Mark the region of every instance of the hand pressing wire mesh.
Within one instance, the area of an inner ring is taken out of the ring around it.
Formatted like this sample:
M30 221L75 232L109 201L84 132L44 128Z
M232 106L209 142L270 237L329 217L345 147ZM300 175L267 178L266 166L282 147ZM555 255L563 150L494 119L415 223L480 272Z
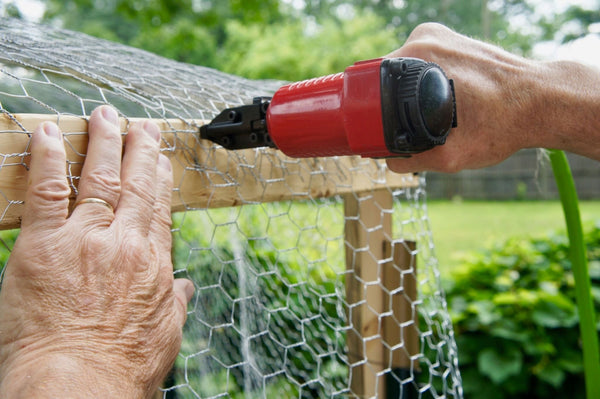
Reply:
M158 395L171 398L367 398L432 398L463 397L453 332L439 278L426 211L424 179L410 175L396 175L387 170L384 162L352 157L292 159L273 149L229 151L198 138L198 128L226 107L248 103L254 97L272 94L279 82L247 80L202 67L178 63L139 50L75 33L5 18L0 25L0 225L5 229L18 227L24 197L28 158L29 134L42 119L56 121L63 131L68 158L69 179L74 199L87 146L87 116L99 104L111 104L122 116L122 132L136 118L153 118L162 129L162 152L171 158L175 182L173 197L174 274L192 279L197 289L189 311L182 347L171 376ZM7 257L15 231L4 233Z

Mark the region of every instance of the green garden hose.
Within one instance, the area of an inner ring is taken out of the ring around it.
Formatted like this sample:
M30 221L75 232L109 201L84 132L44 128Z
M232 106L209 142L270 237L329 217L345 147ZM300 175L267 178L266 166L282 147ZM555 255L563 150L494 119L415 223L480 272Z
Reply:
M570 246L570 255L575 282L576 300L579 316L579 322L583 348L583 359L587 399L600 398L600 356L596 326L596 318L594 305L591 293L591 285L588 270L587 258L576 190L567 158L563 151L550 150L549 154L565 217Z

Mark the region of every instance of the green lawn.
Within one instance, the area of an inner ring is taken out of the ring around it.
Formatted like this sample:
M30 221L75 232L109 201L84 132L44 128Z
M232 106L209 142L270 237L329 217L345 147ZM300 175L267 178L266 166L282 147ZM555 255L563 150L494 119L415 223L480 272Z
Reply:
M444 201L428 201L428 208L436 251L442 275L446 275L460 262L458 258L461 252L480 249L495 241L517 236L527 237L543 235L564 227L564 220L560 203L556 201L496 202L478 202L464 201L460 202ZM584 201L580 205L583 222L593 222L600 219L600 201Z

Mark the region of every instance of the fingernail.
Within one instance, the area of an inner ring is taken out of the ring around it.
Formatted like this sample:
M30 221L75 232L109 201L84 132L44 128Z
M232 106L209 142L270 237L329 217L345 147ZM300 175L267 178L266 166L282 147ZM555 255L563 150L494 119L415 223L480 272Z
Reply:
M145 121L143 127L144 131L157 141L159 141L161 136L160 131L157 125L153 122L149 121Z
M56 124L49 122L45 122L43 126L43 130L46 135L53 138L60 139L60 133Z
M119 125L119 120L117 112L111 107L109 106L103 106L101 110L102 117L107 121L114 125Z
M186 299L188 303L190 302L194 294L195 290L193 283L189 282L186 286L185 289Z

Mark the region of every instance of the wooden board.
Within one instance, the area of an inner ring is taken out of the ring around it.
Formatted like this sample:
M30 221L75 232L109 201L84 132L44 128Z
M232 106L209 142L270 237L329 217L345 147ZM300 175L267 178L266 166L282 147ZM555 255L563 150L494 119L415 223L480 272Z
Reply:
M384 187L401 187L416 186L419 180L411 175L395 174L383 167L383 162L357 157L335 157L329 158L295 159L284 156L280 151L269 149L255 149L230 151L198 138L198 128L205 122L200 120L154 119L162 131L162 152L172 160L175 185L172 206L173 211L232 206L243 204L287 200L299 200L332 196ZM19 227L27 183L29 134L43 121L52 121L58 124L63 132L68 161L68 171L74 199L87 147L87 121L84 117L65 115L15 114L0 114L0 229ZM121 131L125 133L129 123L138 120L121 118Z

